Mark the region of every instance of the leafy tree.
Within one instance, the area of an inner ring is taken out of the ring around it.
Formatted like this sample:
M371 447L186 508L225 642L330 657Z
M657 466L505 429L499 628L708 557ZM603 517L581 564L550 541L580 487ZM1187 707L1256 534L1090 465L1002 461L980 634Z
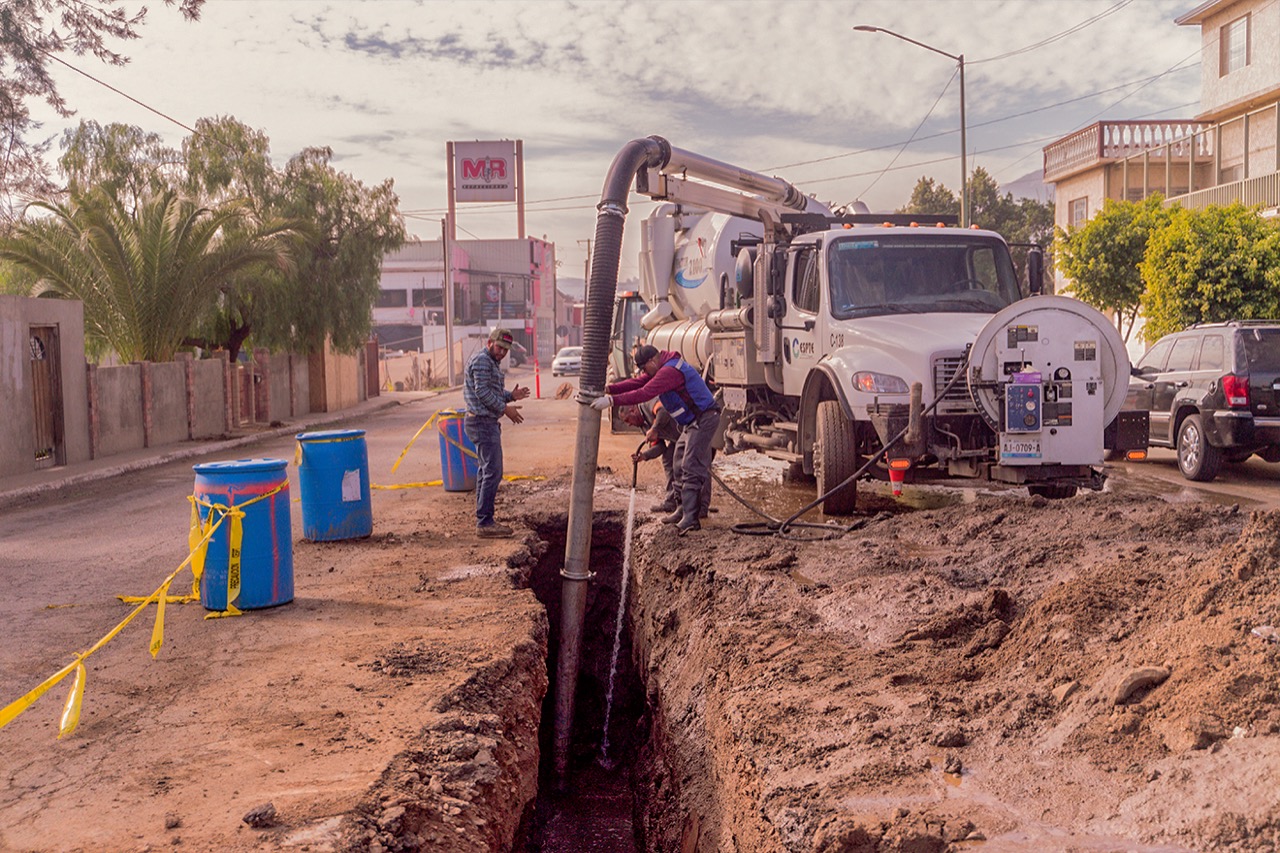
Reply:
M352 351L367 340L372 324L372 307L380 288L382 257L404 244L405 230L390 178L369 189L350 175L336 170L329 162L333 152L327 148L308 148L290 160L283 173L284 203L281 214L308 223L311 236L287 287L274 296L283 303L261 313L263 339L313 352L322 347L327 336L339 351Z
M87 338L99 346L110 346L125 360L170 361L199 316L216 300L218 283L239 269L264 262L288 265L290 256L279 247L280 230L262 228L251 239L229 243L220 240L221 230L249 214L245 208L228 204L216 210L201 207L170 190L143 200L131 211L104 189L96 188L63 204L38 203L48 216L26 218L0 246L0 258L21 265L38 277L37 293L48 291L84 302Z
M1026 278L1026 259L1029 252L1028 244L1043 246L1051 240L1055 212L1051 205L1027 198L1016 200L1007 192L1001 195L998 184L987 171L979 166L971 176L968 187L969 192L970 222L979 227L1000 233L1011 245L1011 254L1020 279Z
M0 294L7 295L30 296L36 285L36 277L27 269L11 262L0 261Z
M248 205L260 219L278 218L282 209L282 175L272 166L268 136L228 116L214 119L201 118L196 124L196 133L182 141L182 157L185 167L183 185L188 194L209 200L238 200ZM214 309L207 313L187 343L205 348L226 348L234 361L248 338L255 333L257 344L286 348L292 344L288 334L274 338L260 327L263 311L289 312L288 299L277 294L291 286L292 279L278 268L260 265L233 273L220 284L221 295ZM305 219L290 222L298 238L290 249L296 254L303 249L303 236L311 230ZM233 241L243 238L234 225L226 229L226 239ZM281 322L288 327L292 321L286 316Z
M1143 333L1148 342L1197 322L1280 317L1280 228L1237 202L1225 207L1214 206L1197 210L1174 209L1167 226L1152 234L1140 269L1148 286L1141 305L1147 320Z
M83 195L91 188L98 187L131 209L140 201L172 187L181 176L179 153L165 146L158 134L146 132L136 126L114 123L103 126L92 120L82 120L76 128L64 132L61 144L63 152L58 162L59 168L67 182L68 193Z
M29 115L28 100L42 99L63 117L74 113L59 93L47 66L69 51L78 56L88 54L107 64L122 65L129 60L109 47L110 41L136 39L148 13L146 7L117 0L3 0L0 4L0 220L14 220L22 198L48 197L52 190L43 158L50 141L28 139L39 128ZM176 5L187 20L197 20L204 0L163 0L167 6Z
M909 203L898 211L901 213L923 215L949 215L958 216L960 211L960 200L941 183L936 183L933 178L922 176L914 186Z
M1066 231L1060 228L1054 232L1058 267L1071 281L1068 290L1082 301L1104 312L1111 312L1125 341L1129 340L1140 311L1146 285L1141 267L1151 236L1168 226L1171 215L1158 194L1138 203L1108 199L1091 219Z
M288 271L262 267L240 271L223 284L224 297L204 328L208 339L228 348L234 355L251 334L256 345L316 352L328 337L339 350L354 350L367 339L372 326L372 306L379 290L383 255L404 244L405 230L390 179L371 188L332 167L330 148L308 148L290 160L282 173L271 166L268 137L229 117L199 121L196 135L183 142L188 189L208 198L244 198L262 219L275 218L292 223L300 238L295 248L296 269Z
M1032 199L1014 200L1011 193L1000 194L998 185L987 171L979 166L973 173L968 182L970 222L1001 234L1011 244L1021 243L1043 245L1052 233L1054 215L1052 206ZM929 214L960 215L960 200L945 186L927 177L921 177L913 189L910 201L899 212L925 216ZM1011 253L1019 275L1024 277L1028 250L1025 246L1011 246Z

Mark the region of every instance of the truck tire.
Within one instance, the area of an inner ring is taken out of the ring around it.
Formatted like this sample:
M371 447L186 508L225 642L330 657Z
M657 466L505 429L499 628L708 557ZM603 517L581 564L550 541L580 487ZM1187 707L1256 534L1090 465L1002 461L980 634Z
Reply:
M837 401L829 400L819 403L816 415L816 440L814 450L814 472L819 496L825 494L853 474L859 466L856 436L853 425L845 416ZM822 510L825 515L840 516L852 514L856 507L856 481L850 483L827 497L822 504Z
M1199 482L1210 482L1217 476L1224 461L1221 450L1209 444L1204 430L1201 414L1189 414L1179 426L1176 445L1178 465L1185 478Z

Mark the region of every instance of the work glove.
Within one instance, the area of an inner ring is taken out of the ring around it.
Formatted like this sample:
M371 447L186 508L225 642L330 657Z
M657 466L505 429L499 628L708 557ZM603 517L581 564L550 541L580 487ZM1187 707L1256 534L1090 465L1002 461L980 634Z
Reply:
M591 403L591 407L596 410L603 411L611 407L613 403L612 397L608 395L604 395L597 398Z

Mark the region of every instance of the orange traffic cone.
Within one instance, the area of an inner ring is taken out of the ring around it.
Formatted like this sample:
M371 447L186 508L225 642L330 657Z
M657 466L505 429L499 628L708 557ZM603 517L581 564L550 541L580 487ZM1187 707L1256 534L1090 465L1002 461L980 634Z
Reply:
M889 475L892 488L892 492L894 496L900 496L902 493L902 485L904 478L905 470L891 467L889 470Z

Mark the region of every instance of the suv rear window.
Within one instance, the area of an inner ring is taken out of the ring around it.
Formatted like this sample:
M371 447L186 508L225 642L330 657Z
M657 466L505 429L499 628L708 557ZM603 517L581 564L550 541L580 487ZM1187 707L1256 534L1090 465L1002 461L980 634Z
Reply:
M1241 330L1239 337L1243 343L1247 362L1249 366L1257 366L1273 369L1280 368L1280 328L1246 328Z
M1223 337L1219 335L1206 335L1202 346L1198 370L1223 370L1225 365L1225 346Z

